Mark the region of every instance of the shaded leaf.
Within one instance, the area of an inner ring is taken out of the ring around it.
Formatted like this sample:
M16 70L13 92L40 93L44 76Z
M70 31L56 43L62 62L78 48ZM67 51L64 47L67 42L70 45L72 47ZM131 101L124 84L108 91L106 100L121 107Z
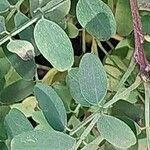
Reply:
M39 83L35 86L34 91L34 93L39 103L39 105L41 109L42 110L44 115L48 122L55 130L62 131L64 130L67 123L67 120L66 111L62 101L53 88L49 86L45 85L41 83Z
M120 35L125 36L129 35L132 31L133 29L132 22L132 18L130 6L129 0L118 0L116 8L115 18L117 23L117 31ZM125 8L127 9L124 9Z
M2 141L7 139L7 133L4 125L4 121L5 117L10 110L10 107L8 106L0 106L0 140L2 140Z
M1 102L5 104L14 104L12 103L18 102L22 100L28 96L33 93L33 88L35 84L33 81L18 80L18 81L4 88L0 94L0 102Z

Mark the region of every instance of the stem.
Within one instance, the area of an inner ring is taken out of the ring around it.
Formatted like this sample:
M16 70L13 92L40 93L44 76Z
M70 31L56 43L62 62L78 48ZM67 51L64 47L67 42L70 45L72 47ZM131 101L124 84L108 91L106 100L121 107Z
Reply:
M87 124L95 117L95 113L94 113L87 118L80 124L74 129L70 132L71 137L73 135L77 132L83 127Z
M15 30L11 33L9 33L11 34L6 36L0 40L0 46L9 40L10 40L11 37L16 35L20 33L21 32L34 23L38 21L39 18L40 20L41 16L42 15L38 15L32 19L19 28Z
M21 28L16 29L10 33L10 34L5 36L5 37L0 40L0 46L9 40L10 40L11 37L16 35L23 31L24 30L31 25L38 21L43 15L44 14L38 14L38 15L34 17L29 21L20 27ZM45 13L45 14L55 9L65 2L67 0L63 1L62 1L57 4L50 9L49 11L43 13ZM20 1L22 2L24 0Z
M83 147L81 150L85 150L87 147L87 150L90 146L95 145L96 142L97 145L101 145L99 144L105 139L101 136L98 136L97 138L90 143Z
M128 78L130 76L136 65L135 61L133 57L131 57L131 60L129 66L126 71L122 78L121 79L118 85L117 86L116 91L121 88L122 88L124 84Z
M146 83L144 83L145 91L145 123L146 125L145 124L146 130L147 142L148 150L150 150L150 83L148 82Z
M86 51L86 47L85 34L85 29L83 29L82 32L82 50L84 54Z
M133 21L134 32L135 46L134 57L136 61L139 65L140 69L140 75L143 81L147 81L148 77L148 74L150 70L150 65L145 55L144 48L143 43L144 45L144 35L142 31L142 25L140 17L138 10L138 7L137 0L130 0L131 9Z
M100 114L98 113L94 115L94 118L87 128L85 129L77 143L76 142L72 149L73 150L77 150L78 149L80 145L87 136L91 131L94 126L97 122L100 116Z
M129 92L131 92L137 88L141 83L141 79L140 81L139 77L137 77L134 83L128 88L122 92L122 90L118 90L117 92L111 100L104 104L103 108L107 108L114 104L115 103L119 100L126 96L127 95L131 93Z

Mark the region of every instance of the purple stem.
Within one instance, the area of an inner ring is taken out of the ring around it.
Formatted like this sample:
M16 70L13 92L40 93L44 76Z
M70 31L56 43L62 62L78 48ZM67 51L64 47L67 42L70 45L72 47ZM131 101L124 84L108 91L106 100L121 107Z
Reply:
M142 31L142 26L141 19L139 14L137 0L130 0L131 12L132 12L133 24L134 31L135 47L134 56L135 60L139 65L140 69L140 73L141 77L144 81L147 81L149 74L150 69L150 65L145 55L144 48L144 35Z

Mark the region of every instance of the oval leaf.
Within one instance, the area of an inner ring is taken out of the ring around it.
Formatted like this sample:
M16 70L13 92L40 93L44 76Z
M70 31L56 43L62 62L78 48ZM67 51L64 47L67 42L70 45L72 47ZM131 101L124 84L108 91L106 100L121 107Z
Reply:
M35 95L39 103L40 107L42 110L45 117L50 125L56 130L60 131L64 131L65 127L67 123L67 118L66 111L64 105L62 101L53 88L49 86L39 83L35 86L34 91Z
M76 68L73 68L75 69L70 70L67 77L67 84L68 82L70 92L73 98L76 102L82 104L80 105L88 107L92 105L91 104L87 102L87 101L83 95L82 94L80 88L78 74L78 70L80 69Z
M77 11L77 16L78 20L82 27L86 28L88 32L97 38L101 40L107 40L113 35L116 33L116 23L112 12L110 8L101 0L79 0L76 11Z
M107 78L106 73L102 64L97 56L93 54L88 53L86 54L85 54L81 60L79 68L79 81L81 92L84 97L89 103L93 105L97 105L98 103L102 101L106 94L107 90Z
M15 136L11 143L11 150L70 150L74 143L75 143L75 139L63 133L58 132L54 131L38 130L34 130L36 131L32 131L26 132L22 134Z
M74 59L73 50L71 42L66 34L61 27L60 27L55 23L51 21L49 21L45 19L40 19L42 20L39 20L35 27L34 32L35 41L39 50L44 57L57 69L60 71L64 71L69 69L73 65Z
M35 57L34 49L33 45L29 42L24 40L13 40L8 43L7 48L10 52L15 53L24 60L26 61L27 60L33 59L34 55Z
M13 109L6 115L5 120L5 125L7 132L7 133L9 136L9 137L13 138L15 136L24 132L26 132L34 129L29 121L22 112L17 109Z
M33 59L26 61L23 60L17 55L16 54L9 51L8 50L5 44L4 43L3 48L4 52L7 58L12 65L13 67L20 76L24 79L30 80L33 79L34 76L36 71L36 65L34 60Z
M33 88L35 84L33 81L27 81L20 79L22 80L19 80L16 82L6 87L1 91L0 96L0 102L2 102L4 104L12 104L16 102L18 102L22 100L28 96L33 93Z
M136 143L136 138L133 132L129 127L128 125L127 125L122 121L114 117L106 115L102 115L98 121L97 126L97 127L103 138L107 140L110 143L115 146L119 148L126 149L130 147Z

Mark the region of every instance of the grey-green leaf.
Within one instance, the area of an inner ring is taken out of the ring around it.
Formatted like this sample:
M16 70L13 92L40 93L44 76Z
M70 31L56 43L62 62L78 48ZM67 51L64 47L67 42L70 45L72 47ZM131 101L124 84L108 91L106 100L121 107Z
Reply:
M70 92L72 96L75 101L83 106L89 107L90 105L91 107L91 104L87 102L87 101L83 95L82 94L80 89L78 73L79 69L78 68L74 68L70 70L67 77L67 83L69 87Z
M48 122L55 130L60 131L64 131L65 127L67 124L67 118L66 111L64 105L62 101L53 88L49 86L45 85L41 83L39 83L35 86L34 91L35 95L39 103L39 105L41 109L42 110L44 115Z
M16 54L21 58L26 61L34 58L35 54L34 52L34 48L32 44L30 42L23 40L11 40L7 45L7 49L11 52Z
M10 6L9 2L7 1L9 0L0 0L0 13L2 13L8 10Z
M24 132L26 132L34 129L29 121L22 112L16 109L13 109L6 115L5 120L5 125L7 132L7 133L9 136L9 137L13 138L15 136Z
M0 34L3 34L6 30L5 22L5 18L2 16L0 16Z
M93 54L87 53L82 57L79 68L79 79L80 89L82 94L87 101L88 102L93 105L96 105L101 102L104 98L106 94L107 90L107 76L103 66L101 62L97 56Z
M36 65L34 60L33 59L26 61L22 60L19 56L7 50L6 45L3 45L3 49L6 56L9 61L12 65L13 67L20 76L25 79L29 80L33 79L34 76L36 71Z
M77 5L76 12L77 10L77 18L82 27L87 29L88 32L97 38L101 40L107 40L113 35L116 33L116 24L115 19L111 10L102 0L79 0L78 4Z
M40 19L36 25L34 31L34 35L35 41L39 50L44 57L57 69L60 71L64 71L69 69L73 65L74 59L73 49L72 46L71 42L66 34L61 27L60 27L55 23L51 21L49 21L45 19Z
M76 141L75 140L75 139L66 134L54 131L42 130L34 130L36 131L32 131L26 132L22 134L15 136L11 143L11 150L71 150L72 147Z
M99 119L97 125L97 127L102 137L108 141L110 143L116 147L124 149L126 149L130 147L135 144L136 144L136 138L133 132L129 127L129 126L122 121L114 117L106 115L102 115Z

